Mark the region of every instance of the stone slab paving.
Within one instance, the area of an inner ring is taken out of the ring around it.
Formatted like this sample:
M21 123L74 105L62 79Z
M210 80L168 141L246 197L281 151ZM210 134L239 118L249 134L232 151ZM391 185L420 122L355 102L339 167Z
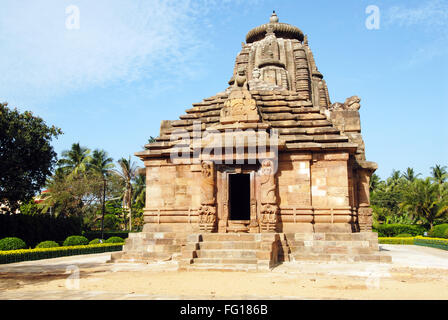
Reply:
M381 250L386 250L392 257L393 263L346 263L330 262L326 263L308 262L294 262L284 263L266 272L259 273L263 277L271 277L275 274L280 274L284 277L297 277L297 274L312 274L321 275L369 277L373 274L380 277L390 277L389 271L393 268L405 267L431 269L448 269L448 251L432 248L417 246L393 245L381 245ZM21 274L58 275L64 276L68 268L75 266L79 268L80 272L139 272L143 271L154 272L164 271L169 272L176 272L178 267L177 262L171 261L151 264L131 263L106 263L110 258L110 252L91 255L75 256L43 260L23 262L4 265L0 265L0 275L5 275L17 274L17 281L20 281ZM173 295L147 295L143 294L94 291L68 290L48 291L0 290L0 300L32 300L36 299L55 300L154 300L162 299L167 300L226 300L233 299L237 300L256 299L307 299L307 297L275 297L251 295L225 297L212 295L197 295L193 296Z

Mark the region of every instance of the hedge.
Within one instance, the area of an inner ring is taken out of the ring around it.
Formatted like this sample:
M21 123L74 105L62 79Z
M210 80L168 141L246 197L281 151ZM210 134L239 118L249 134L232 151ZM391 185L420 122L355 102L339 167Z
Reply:
M12 250L25 249L27 248L26 244L22 239L15 237L8 237L0 240L0 249L1 251Z
M99 244L95 245L74 246L68 247L46 248L27 249L7 251L0 251L0 264L14 263L16 262L46 259L77 255L91 254L115 251L121 251L123 244Z
M63 246L74 246L83 245L87 245L89 244L89 240L86 238L87 237L74 235L72 236L67 237L63 243Z
M59 247L59 244L57 242L53 241L44 241L40 243L35 247L38 248L48 248Z
M419 225L392 224L374 224L373 229L374 232L378 232L378 237L393 237L402 234L409 234L415 236L423 235L426 230L423 226Z
M414 243L414 237L378 237L378 242L381 244L392 244L409 245L413 245Z
M436 238L447 238L448 236L448 224L441 224L433 227L429 232L429 236Z
M14 214L10 215L4 214L0 214L0 239L7 237L17 237L21 239L30 247L35 247L38 243L50 239L57 242L62 242L67 237L74 234L81 234L81 220L78 218L72 218L54 217L47 215L32 215Z
M431 247L437 248L445 250L448 250L448 241L447 239L439 238L417 237L414 240L414 244L417 245Z
M130 231L104 231L103 235L105 240L111 237L119 237L124 239L128 238L129 232ZM86 231L81 234L89 240L89 241L93 240L97 238L101 239L101 231Z

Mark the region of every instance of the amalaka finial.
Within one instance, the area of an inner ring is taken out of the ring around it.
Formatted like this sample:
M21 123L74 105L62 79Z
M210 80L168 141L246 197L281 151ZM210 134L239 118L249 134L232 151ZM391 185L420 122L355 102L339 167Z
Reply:
M277 15L276 14L274 9L273 12L270 18L270 23L278 23L279 20Z

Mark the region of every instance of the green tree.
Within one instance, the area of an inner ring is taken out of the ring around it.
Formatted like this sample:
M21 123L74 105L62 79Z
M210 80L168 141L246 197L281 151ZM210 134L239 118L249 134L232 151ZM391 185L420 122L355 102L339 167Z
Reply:
M71 177L84 173L88 170L89 163L91 162L90 151L88 148L80 146L79 142L77 143L73 143L70 150L66 150L61 153L62 157L58 162L58 173Z
M436 165L433 167L431 167L432 180L439 184L440 185L444 183L445 183L448 178L448 173L446 168L448 168L445 166Z
M404 173L403 172L402 176L405 180L410 182L414 182L416 178L422 174L418 173L420 174L415 174L413 168L408 167Z
M103 195L101 201L102 205L101 226L101 238L103 239L104 228L105 206L106 197L107 179L112 173L112 169L115 167L113 163L113 159L108 156L107 152L103 150L95 149L93 152L89 165L92 170L98 174L99 174L102 179L103 183Z
M121 158L118 162L119 166L119 170L115 170L116 174L122 179L124 186L122 195L123 203L123 209L129 213L129 230L132 230L132 213L133 187L133 183L132 183L135 178L137 174L138 168L135 163L131 160L130 156L129 159Z
M62 130L54 126L49 126L40 118L27 111L21 113L16 109L12 110L7 107L7 103L0 103L0 202L6 203L13 212L19 206L20 202L26 202L32 198L44 185L56 162L56 154L50 144L51 140L62 134Z
M399 206L408 210L424 220L429 224L431 228L433 227L435 220L442 217L448 213L448 195L447 188L442 188L438 183L431 183L431 178L425 178L427 179L414 181L403 194L403 201Z

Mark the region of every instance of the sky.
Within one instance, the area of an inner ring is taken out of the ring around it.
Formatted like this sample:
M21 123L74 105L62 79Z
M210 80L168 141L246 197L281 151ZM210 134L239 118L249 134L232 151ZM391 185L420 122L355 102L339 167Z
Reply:
M105 149L114 160L128 157L141 150L150 136L158 136L161 120L175 120L195 103L226 89L233 70L235 59L249 30L268 21L273 9L281 21L297 26L306 34L317 65L328 85L331 102L342 102L354 94L361 98L361 124L367 159L378 163L377 175L385 179L394 170L405 170L408 166L424 176L430 175L430 167L436 164L448 165L448 0L365 1L361 0L331 1L243 0L239 1L189 0L166 1L148 0L21 0L0 0L0 100L22 111L29 110L41 117L50 125L60 127L64 134L52 142L56 152L67 151L75 141L91 149ZM142 166L138 158L133 159Z

